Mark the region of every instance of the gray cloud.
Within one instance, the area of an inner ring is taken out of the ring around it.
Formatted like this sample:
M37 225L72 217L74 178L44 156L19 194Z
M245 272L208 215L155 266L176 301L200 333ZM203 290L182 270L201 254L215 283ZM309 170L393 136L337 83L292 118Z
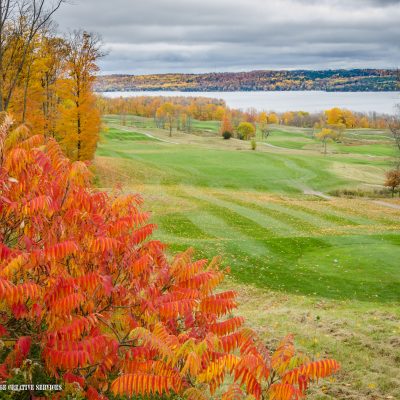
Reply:
M181 0L76 0L74 5L65 5L56 18L61 30L84 28L101 34L110 54L101 61L102 73L130 73L232 71L257 69L302 68L398 67L400 63L400 0Z

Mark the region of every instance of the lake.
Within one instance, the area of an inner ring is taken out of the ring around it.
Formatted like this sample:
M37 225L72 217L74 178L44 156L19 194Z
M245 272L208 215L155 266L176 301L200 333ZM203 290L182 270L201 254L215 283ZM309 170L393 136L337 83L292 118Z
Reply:
M335 92L313 91L286 91L242 92L187 92L165 91L144 91L139 92L105 92L101 94L110 97L155 96L177 96L200 97L207 97L223 99L229 107L242 109L244 110L252 107L260 111L273 111L280 112L300 110L310 112L317 112L336 107L349 109L353 111L366 113L373 112L388 114L393 114L395 110L395 105L400 103L400 92Z

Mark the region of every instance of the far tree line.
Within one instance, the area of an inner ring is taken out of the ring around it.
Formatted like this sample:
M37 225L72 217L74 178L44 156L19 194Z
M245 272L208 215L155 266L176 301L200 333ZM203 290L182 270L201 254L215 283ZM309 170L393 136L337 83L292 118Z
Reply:
M397 71L392 69L355 69L345 70L280 70L263 70L243 72L190 74L175 73L148 75L111 75L101 76L95 85L98 91L152 91L163 90L186 91L275 91L302 90L345 91L387 91L396 90Z

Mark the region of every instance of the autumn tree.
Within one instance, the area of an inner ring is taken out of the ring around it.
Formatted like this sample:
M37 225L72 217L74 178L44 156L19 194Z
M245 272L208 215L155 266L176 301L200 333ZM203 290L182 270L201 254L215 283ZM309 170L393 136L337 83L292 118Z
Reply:
M343 126L346 128L353 128L357 126L356 121L356 116L350 110L342 109L336 107L333 108L325 111L326 119L326 123L331 126Z
M397 169L399 169L400 167L400 104L395 107L397 108L397 112L394 116L389 119L388 123L391 134L393 138L396 150L397 156Z
M64 44L63 40L55 36L53 30L44 30L41 34L37 36L32 44L34 48L24 69L21 75L21 79L15 91L9 106L9 109L18 121L28 124L31 128L46 135L56 136L58 116L58 106L60 102L60 98L58 92L58 83L65 65L64 60L65 53L63 52Z
M326 121L328 125L335 125L340 123L344 123L342 112L341 108L335 107L331 109L325 111L325 116L326 114L327 121Z
M161 106L156 109L154 119L157 127L161 129L165 129L166 121L166 116L161 107Z
M391 189L392 197L393 197L396 190L396 189L400 187L400 169L395 169L387 172L386 175L385 186Z
M365 129L370 128L370 123L369 119L365 116L363 116L356 122L356 126Z
M182 130L187 131L185 132L191 133L192 129L192 117L191 113L187 110L186 110L182 113L181 118L181 124Z
M314 136L318 139L323 143L324 153L326 156L327 152L327 143L331 141L335 141L339 140L341 136L339 132L332 129L326 128L324 128Z
M277 114L275 113L270 113L268 116L268 123L271 124L278 124L279 122L279 118Z
M343 111L342 109L342 114L344 122L345 127L348 128L355 128L357 125L356 121L356 117L354 113L352 111L344 109Z
M266 112L261 112L258 116L258 126L261 132L261 134L263 139L267 139L269 136L271 132L268 125L268 116Z
M170 102L166 102L159 107L156 113L157 117L165 120L168 126L169 132L169 136L172 137L172 132L174 125L176 114L176 108L174 104Z
M65 0L1 0L0 5L0 110L9 110L15 117L17 121L25 123L37 131L56 138L63 141L64 148L72 158L87 159L92 157L97 139L99 127L99 115L96 109L91 87L95 70L93 56L98 51L96 42L83 33L67 41L57 36L52 23L52 16L63 4Z
M43 93L41 101L42 101L41 107L44 119L44 124L42 130L44 134L55 138L58 134L59 112L59 106L62 101L61 94L62 80L60 78L65 70L66 64L65 64L67 49L64 39L50 35L42 38L38 60L40 74L39 78L41 88Z
M64 0L1 0L0 5L0 111L4 110L8 110L16 89L21 79L21 75L25 68L31 64L35 38L40 34L42 29L48 25L53 15L61 6Z
M155 226L149 222L149 214L142 210L142 199L137 195L99 192L90 187L91 174L83 161L72 162L64 156L58 143L52 138L31 134L26 128L14 127L11 118L3 115L0 127L0 330L0 381L5 384L23 381L27 384L44 383L38 379L45 376L48 382L61 384L63 389L58 398L107 400L110 396L147 397L161 397L173 394L189 400L216 398L219 391L223 399L244 399L249 395L256 400L286 400L304 397L310 382L330 375L340 368L335 360L313 360L295 349L293 336L288 334L271 353L257 334L246 326L243 318L232 313L237 306L236 292L216 290L226 272L217 260L194 260L189 250L168 261L163 243L150 239ZM44 395L35 389L29 396L39 397Z
M228 114L226 113L225 113L222 119L220 127L220 133L222 136L230 134L231 137L233 133L233 128L231 120Z
M293 116L292 120L294 125L297 126L302 127L306 127L312 125L312 118L310 118L310 113L305 111L297 111Z
M282 117L283 123L286 125L290 125L293 121L294 117L294 113L289 111L284 113L283 112Z
M247 140L252 137L255 136L255 132L256 132L254 125L249 122L241 122L238 127L237 130L238 134L240 139L244 139Z
M195 113L195 108L192 101L192 103L190 105L185 107L183 113L183 117L182 122L185 130L189 133L193 132L192 131L192 128L193 120Z
M100 48L100 40L98 36L84 31L75 31L68 39L66 43L66 66L64 78L60 85L60 95L63 100L59 108L60 116L60 122L59 133L61 142L64 150L69 157L74 160L89 160L93 158L98 138L100 122L100 115L96 105L96 99L93 92L93 83L95 79L94 75L98 70L96 62L102 55Z
M258 114L257 110L253 107L251 107L246 110L244 114L244 120L253 124L254 126L257 122L258 118Z

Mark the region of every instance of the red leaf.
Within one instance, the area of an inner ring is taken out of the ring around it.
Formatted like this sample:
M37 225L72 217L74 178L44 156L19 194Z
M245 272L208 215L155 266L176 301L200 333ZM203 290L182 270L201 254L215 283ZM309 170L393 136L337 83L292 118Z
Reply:
M64 374L63 378L65 382L69 383L78 382L82 389L85 385L85 380L83 377L75 375L71 373L68 372Z

